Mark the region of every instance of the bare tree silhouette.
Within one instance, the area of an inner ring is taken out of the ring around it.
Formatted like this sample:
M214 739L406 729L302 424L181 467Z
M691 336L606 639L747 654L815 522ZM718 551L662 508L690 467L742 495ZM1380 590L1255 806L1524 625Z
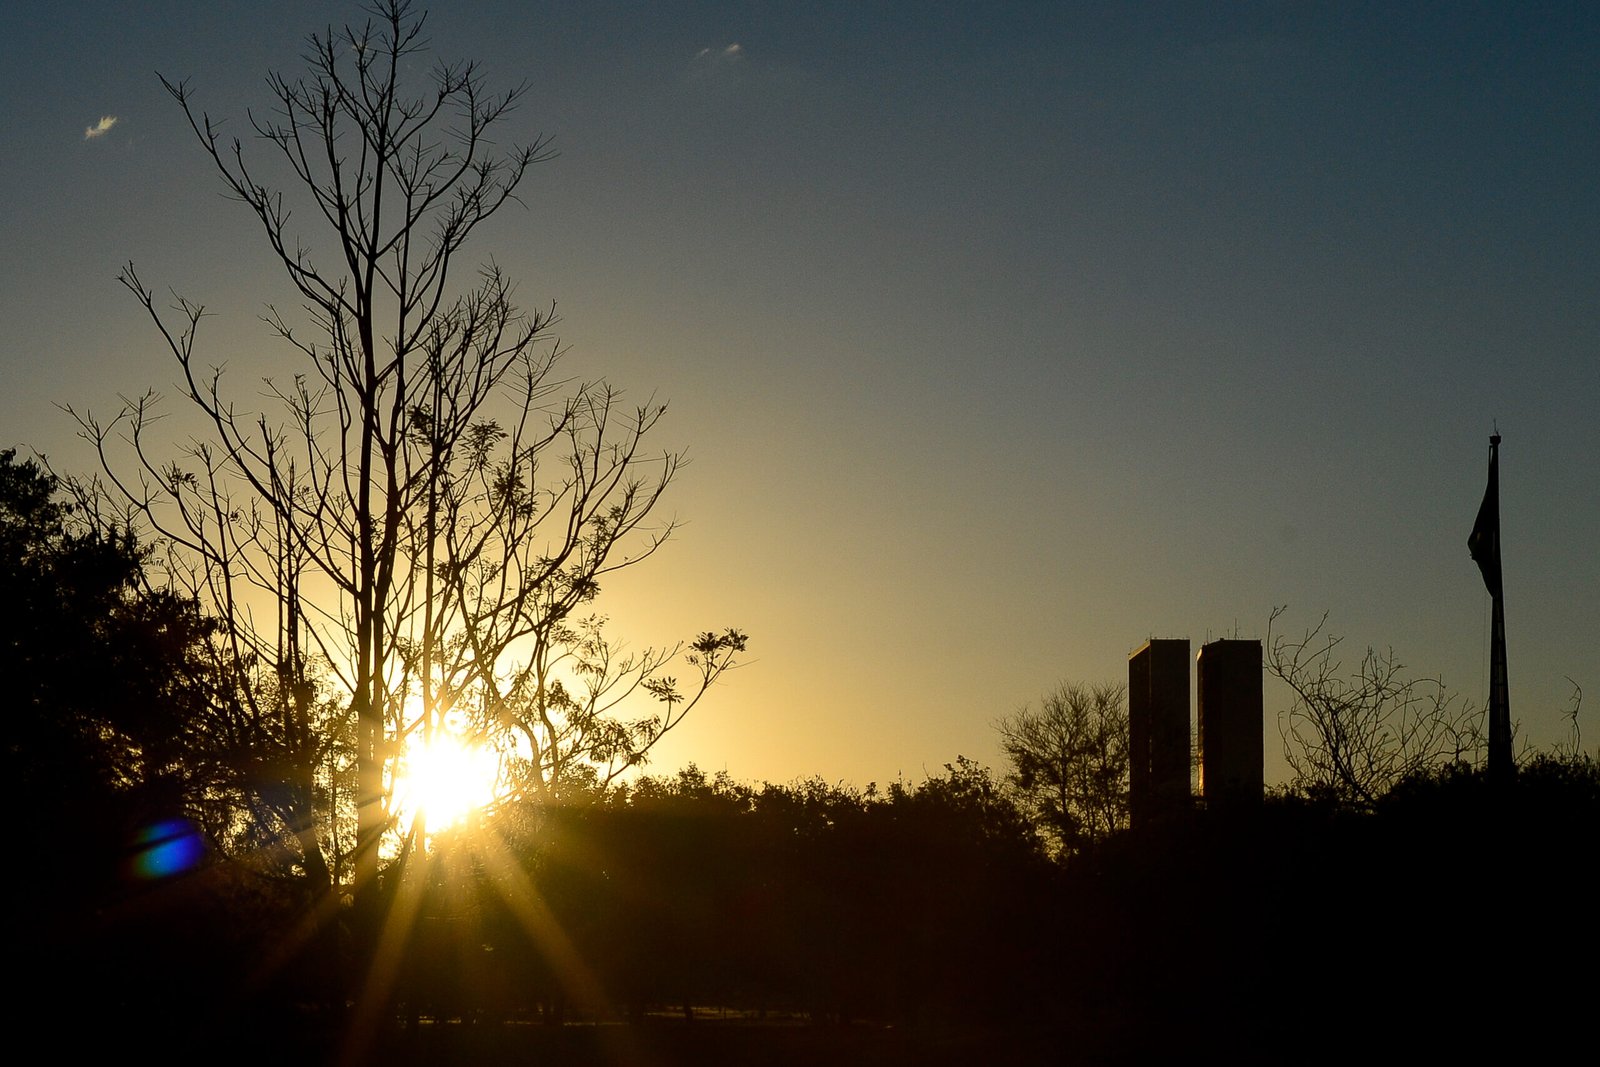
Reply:
M473 64L437 64L425 89L405 86L426 46L423 19L403 0L380 0L369 23L310 37L305 77L271 76L272 110L248 118L271 163L195 107L188 83L163 80L231 194L254 216L302 306L294 313L269 306L266 323L300 358L302 369L266 383L269 412L235 401L198 346L203 306L180 297L167 309L129 263L120 278L150 316L182 370L184 399L203 415L210 432L169 460L157 454L155 394L130 399L110 421L76 415L101 457L100 500L156 532L165 550L158 561L169 583L198 599L223 622L218 644L236 674L240 715L287 738L320 739L293 749L323 810L305 812L297 836L307 867L353 865L358 905L370 902L379 866L379 839L395 826L390 794L406 742L454 724L504 752L504 789L547 795L572 773L608 780L641 761L746 647L734 629L628 654L608 640L592 605L607 575L650 558L674 530L658 511L683 457L646 446L666 407L653 400L629 407L609 384L562 378L552 308L526 313L513 302L511 282L491 263L461 282L466 241L515 196L530 167L551 157L547 139L502 152L493 136L523 92L489 93ZM341 845L329 804L331 737L350 734L356 804L354 849ZM664 671L686 651L690 677L682 686ZM311 242L291 221L321 232Z
M1484 744L1482 711L1449 692L1439 679L1412 679L1391 650L1367 649L1354 672L1346 674L1337 653L1342 638L1324 633L1327 615L1297 639L1273 630L1286 609L1279 607L1270 615L1265 654L1265 670L1287 683L1295 698L1291 707L1280 713L1279 724L1295 788L1368 809L1376 800L1406 778L1451 762L1476 759Z

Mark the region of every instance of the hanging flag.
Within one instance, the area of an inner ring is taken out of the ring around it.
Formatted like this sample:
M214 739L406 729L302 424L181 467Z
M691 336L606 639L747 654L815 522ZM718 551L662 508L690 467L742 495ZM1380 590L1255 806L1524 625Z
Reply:
M1490 687L1488 706L1488 729L1487 773L1492 781L1507 782L1515 775L1507 677L1507 661L1502 577L1498 488L1498 449L1501 439L1497 433L1491 436L1487 488L1467 545L1472 557L1477 562L1492 600Z
M1479 566L1486 586L1492 597L1499 598L1502 592L1501 576L1500 529L1498 498L1497 449L1501 439L1497 433L1490 438L1491 444L1487 488L1468 542L1471 557Z

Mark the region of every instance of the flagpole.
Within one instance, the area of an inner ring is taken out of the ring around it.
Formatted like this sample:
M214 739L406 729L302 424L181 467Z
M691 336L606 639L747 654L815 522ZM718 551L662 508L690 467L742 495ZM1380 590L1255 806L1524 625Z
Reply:
M1493 597L1492 611L1488 773L1491 781L1507 781L1514 775L1514 761L1509 703L1503 595Z

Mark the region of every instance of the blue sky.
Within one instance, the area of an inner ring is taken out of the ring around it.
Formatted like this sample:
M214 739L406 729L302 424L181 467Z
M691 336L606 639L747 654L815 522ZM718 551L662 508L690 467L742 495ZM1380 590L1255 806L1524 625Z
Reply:
M477 59L491 85L529 84L506 138L552 135L560 155L529 176L520 209L498 215L471 250L502 265L528 305L556 302L573 371L671 401L660 442L691 454L670 506L687 524L671 549L607 589L609 613L639 644L731 624L752 634L752 660L661 751L662 769L691 760L747 778L914 779L961 754L999 763L992 723L1062 680L1122 679L1127 653L1149 636L1261 636L1275 604L1301 629L1327 614L1355 658L1370 643L1481 703L1487 688L1488 600L1464 545L1482 493L1490 427L1500 426L1512 713L1534 744L1562 741L1571 679L1600 700L1599 498L1600 310L1600 13L1584 4L600 4L436 6L430 24L441 56ZM354 5L156 4L8 5L3 21L6 242L0 280L1 443L35 447L66 471L89 464L59 403L110 411L119 392L170 391L176 372L115 274L131 258L145 279L208 305L207 341L242 374L292 371L255 316L288 293L239 207L229 203L153 72L191 79L198 104L242 127L244 107L265 105L265 72L296 69L304 34L356 14ZM1268 722L1269 774L1281 774L1276 728Z

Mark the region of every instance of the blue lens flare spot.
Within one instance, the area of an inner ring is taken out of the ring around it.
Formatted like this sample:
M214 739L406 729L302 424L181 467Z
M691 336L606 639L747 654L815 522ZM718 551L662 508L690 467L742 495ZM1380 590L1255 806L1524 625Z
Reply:
M135 877L146 879L164 878L191 869L199 863L205 852L204 842L197 828L184 819L170 819L153 824L142 829L135 838L135 849L130 861L131 871Z

